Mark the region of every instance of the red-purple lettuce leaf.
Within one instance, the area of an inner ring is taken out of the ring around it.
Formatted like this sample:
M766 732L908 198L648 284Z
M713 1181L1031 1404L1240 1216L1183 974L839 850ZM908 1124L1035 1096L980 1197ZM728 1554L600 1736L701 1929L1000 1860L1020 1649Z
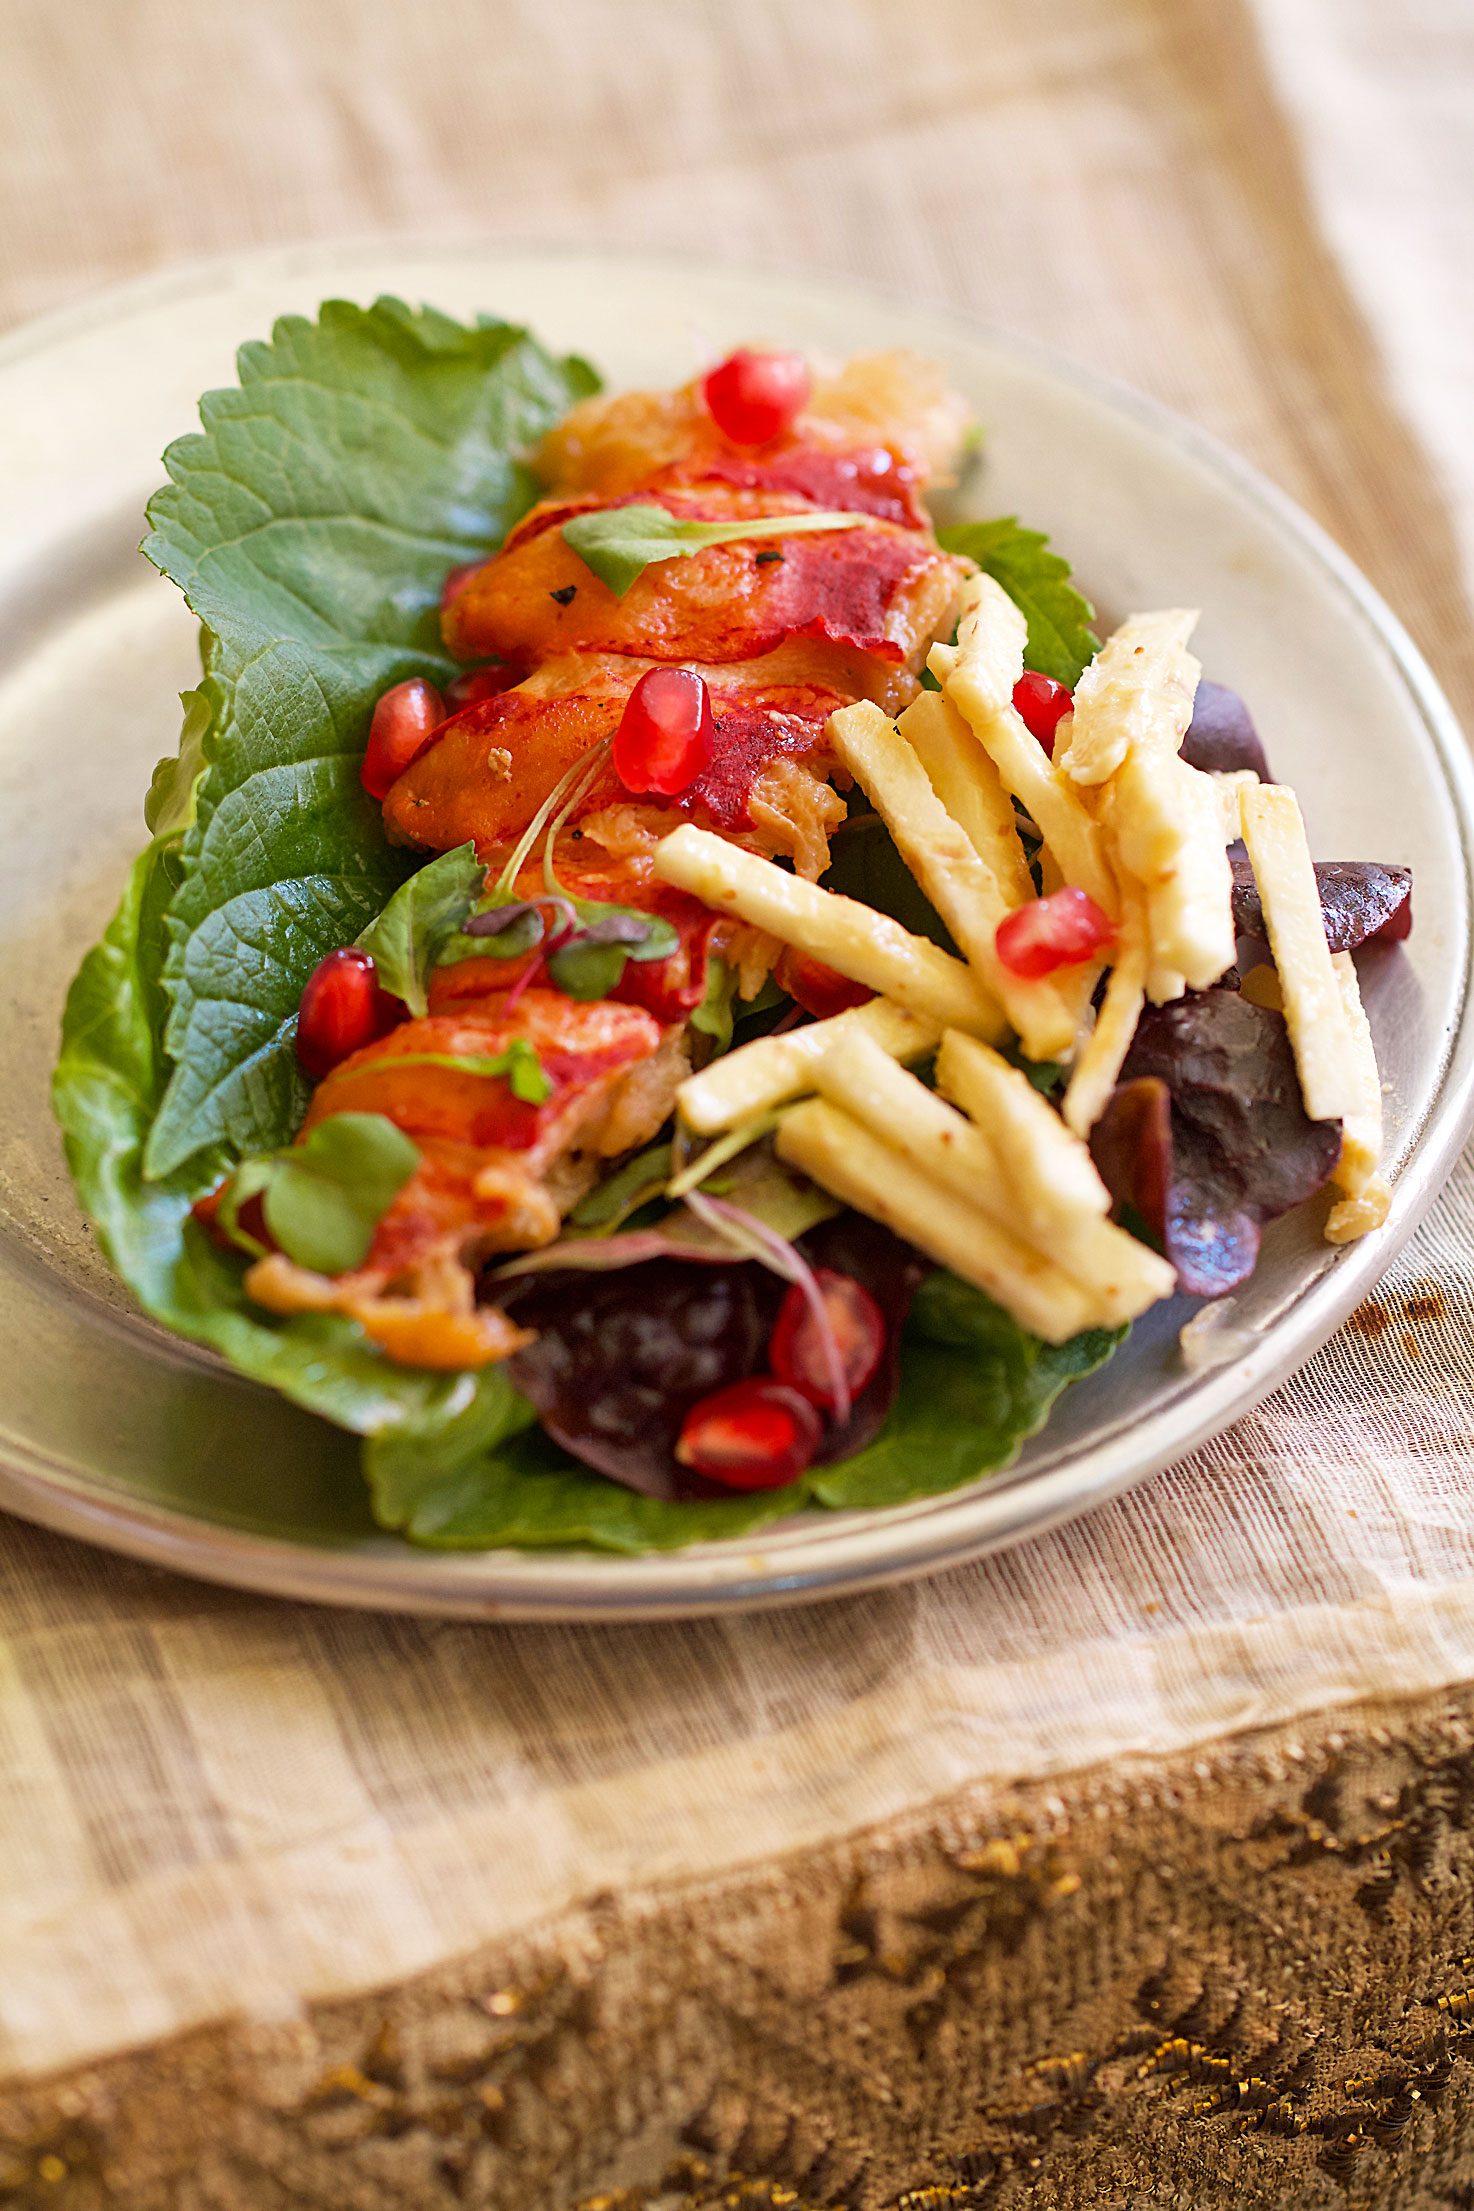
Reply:
M767 1370L767 1347L787 1285L752 1261L699 1267L660 1257L613 1273L554 1271L497 1283L498 1302L519 1324L538 1330L535 1341L509 1362L509 1377L537 1410L546 1432L576 1458L649 1498L714 1497L717 1489L679 1466L673 1449L686 1415L699 1399L733 1382ZM877 1223L847 1213L812 1230L798 1241L808 1263L851 1274L880 1304L887 1323L887 1354L841 1428L828 1424L816 1465L849 1457L870 1443L885 1421L899 1382L901 1335L914 1290L926 1268L914 1252Z
M1091 1136L1092 1155L1119 1208L1132 1207L1178 1271L1179 1288L1189 1294L1220 1296L1251 1274L1258 1255L1261 1225L1313 1195L1326 1182L1340 1154L1340 1122L1313 1122L1306 1116L1283 1016L1220 988L1146 1010L1122 1072L1122 1080Z

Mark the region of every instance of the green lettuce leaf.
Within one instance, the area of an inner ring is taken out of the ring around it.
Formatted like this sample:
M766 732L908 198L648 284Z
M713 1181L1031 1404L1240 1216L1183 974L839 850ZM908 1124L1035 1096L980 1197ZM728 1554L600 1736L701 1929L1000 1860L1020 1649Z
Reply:
M442 855L419 870L398 888L382 911L357 938L357 945L374 959L379 985L402 1000L413 1017L427 1013L429 977L446 947L458 933L482 891L486 870L476 857L474 845L469 842Z
M419 1150L391 1119L379 1114L347 1113L326 1116L301 1142L278 1153L245 1161L232 1180L220 1210L221 1222L236 1241L256 1250L239 1224L239 1209L250 1197L260 1197L265 1225L277 1247L299 1266L331 1277L353 1271L366 1260L379 1222L420 1161Z
M147 805L153 841L135 864L117 914L70 989L52 1098L80 1198L111 1261L149 1313L310 1409L360 1434L411 1422L425 1435L477 1405L492 1376L430 1374L394 1365L343 1316L272 1316L243 1294L244 1258L217 1248L189 1211L245 1154L278 1150L294 1134L307 1094L292 1051L295 1003L315 961L371 924L414 863L386 845L378 808L362 793L357 768L379 692L412 673L446 679L435 611L446 568L491 549L536 493L522 451L598 382L582 362L556 362L513 326L487 321L471 329L386 299L368 310L330 302L315 325L293 317L240 355L241 389L206 396L203 433L169 449L170 486L151 504L150 554L201 616L205 680L186 697L181 753L157 769Z
M955 525L938 529L937 538L945 550L968 557L1002 586L1028 619L1025 665L1072 689L1099 646L1089 627L1095 610L1070 582L1070 564L1061 556L1048 550L1049 540L1043 533L1023 528L1015 517Z
M166 1006L160 977L167 949L165 917L171 886L168 842L156 839L134 864L121 905L101 943L88 953L68 995L52 1100L79 1195L109 1259L151 1316L181 1334L216 1349L242 1372L268 1383L305 1408L360 1434L408 1423L427 1436L476 1407L485 1389L510 1387L494 1371L482 1376L436 1374L395 1365L374 1348L357 1323L337 1315L276 1316L249 1301L243 1289L244 1259L219 1250L190 1214L192 1202L219 1183L234 1162L223 1146L200 1151L170 1177L146 1182L142 1170L143 1144L167 1082L168 1064L159 1042Z
M597 382L584 363L553 360L516 326L488 321L470 328L385 298L368 310L330 301L315 323L291 317L239 354L240 388L207 394L201 405L203 433L178 440L164 457L172 482L151 501L145 551L199 614L210 724L200 743L205 771L181 851L182 879L170 905L165 1044L174 1067L145 1149L149 1177L167 1177L203 1148L226 1142L242 1154L279 1148L299 1122L307 1092L292 1049L297 996L316 959L359 936L410 869L407 856L386 844L379 809L358 781L374 700L389 686L417 674L443 684L454 671L439 640L438 599L447 570L494 548L536 493L521 454Z

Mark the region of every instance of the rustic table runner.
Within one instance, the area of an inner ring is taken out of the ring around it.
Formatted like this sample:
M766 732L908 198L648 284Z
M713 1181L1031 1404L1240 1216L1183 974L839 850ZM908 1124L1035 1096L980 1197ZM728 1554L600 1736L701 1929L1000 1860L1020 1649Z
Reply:
M1293 2203L1455 2203L1469 2143L1467 1838L1474 1634L1474 1173L1467 1159L1387 1283L1303 1373L1208 1450L1060 1533L925 1584L769 1617L653 1627L497 1629L333 1614L210 1590L8 1523L0 1531L0 2083L0 2203L548 2205L657 2180L701 2203L746 2171L753 2203ZM177 258L296 237L402 232L667 247L846 274L979 312L1120 373L1229 439L1315 512L1394 603L1467 718L1474 681L1465 556L1474 537L1471 23L1463 0L1225 0L746 0L404 3L0 0L0 325Z

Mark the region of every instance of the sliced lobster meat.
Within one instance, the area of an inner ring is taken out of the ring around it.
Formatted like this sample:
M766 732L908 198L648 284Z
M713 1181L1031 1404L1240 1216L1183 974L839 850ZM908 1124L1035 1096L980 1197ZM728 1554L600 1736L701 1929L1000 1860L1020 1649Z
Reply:
M585 400L543 441L537 467L554 493L592 492L608 500L655 485L666 471L680 471L691 481L720 474L727 463L775 470L773 481L785 490L801 488L825 506L860 505L860 500L835 495L839 485L832 479L813 489L793 483L788 470L856 459L856 476L882 480L888 473L874 456L883 451L917 494L952 470L970 427L971 413L935 362L903 348L852 358L835 376L819 377L790 434L755 452L733 447L710 415L699 380L673 390L624 392ZM926 517L910 513L890 518L923 523Z
M562 1214L593 1183L601 1161L645 1142L670 1112L676 1087L689 1068L678 1038L641 1007L609 1001L585 1003L533 986L512 1003L507 989L409 1022L347 1060L317 1088L302 1134L333 1113L383 1113L418 1144L421 1162L384 1214L362 1267L329 1281L273 1252L250 1269L246 1287L257 1301L276 1311L340 1311L359 1321L392 1354L426 1366L476 1366L504 1356L525 1338L501 1313L475 1305L473 1270L488 1253L544 1245L556 1235ZM519 1040L533 1049L550 1089L540 1104L516 1096L508 1079L485 1069Z
M614 656L569 656L516 687L452 716L396 783L384 804L385 823L396 840L446 850L470 839L487 859L514 842L558 780L598 743L617 732L631 689L653 663ZM820 780L832 769L824 728L845 696L812 684L726 682L722 670L709 670L709 686L715 729L714 756L690 788L673 801L672 828L684 817L730 831L763 827L752 811L752 797L775 761L812 761ZM572 821L628 797L611 762L586 792ZM780 835L773 848L788 849Z
M563 539L562 524L605 503L587 499L545 501L518 525L501 553L476 572L442 617L446 644L462 658L492 655L525 668L569 652L624 653L656 660L717 664L755 659L797 635L848 648L917 673L931 642L953 625L966 568L921 532L869 517L848 529L720 543L648 566L620 599ZM813 509L797 494L712 483L686 489L669 487L640 494L639 503L661 505L679 519L727 523Z

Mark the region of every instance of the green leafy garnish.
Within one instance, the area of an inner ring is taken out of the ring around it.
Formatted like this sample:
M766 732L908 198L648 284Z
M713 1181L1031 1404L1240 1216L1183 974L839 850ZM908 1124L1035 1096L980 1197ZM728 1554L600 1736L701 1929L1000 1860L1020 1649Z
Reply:
M831 841L831 865L822 878L823 887L863 903L894 918L913 935L927 938L955 956L957 949L945 924L923 892L879 815L854 815L839 827Z
M1025 1074L1034 1089L1047 1096L1061 1085L1066 1069L1056 1061L1031 1061L1015 1043L1006 1043L999 1048L1003 1057Z
M542 1066L534 1046L526 1038L517 1038L499 1055L415 1052L386 1055L377 1065L380 1071L395 1071L422 1065L478 1077L506 1080L514 1097L534 1106L544 1103L554 1087Z
M716 955L708 955L705 973L705 994L701 1003L690 1015L690 1025L712 1041L707 1060L723 1055L732 1046L734 1019L733 1002L738 978L736 969Z
M574 931L547 958L548 979L568 996L581 1001L602 1000L618 985L628 960L644 963L668 959L679 947L679 934L667 920L643 911L597 901L579 900L557 891L534 899L521 899L512 888L499 884L477 908L473 920L507 909L506 924L487 933L469 931L463 923L446 941L439 964L452 965L474 957L514 958L531 951L572 922Z
M579 926L573 937L548 958L548 972L555 985L575 1000L590 1001L606 998L621 980L627 960L642 964L666 959L679 949L679 934L670 922L657 916L611 904L576 899L571 902Z
M495 888L479 901L474 910L475 918L504 908L509 909L505 923L486 933L466 934L464 922L441 946L436 965L449 966L474 958L491 957L499 959L517 958L534 949L544 938L547 923L538 901L521 898L514 890Z
M1014 516L985 522L957 524L939 529L936 537L945 550L971 558L1007 592L1028 619L1026 666L1072 689L1099 647L1089 627L1094 611L1089 602L1070 584L1070 564L1061 556L1048 550L1048 536L1022 527Z
M584 363L554 360L515 326L489 320L470 328L388 298L367 309L330 301L315 323L292 316L239 354L240 388L209 393L200 405L204 432L177 440L165 457L172 482L150 502L147 554L180 587L201 623L208 729L187 729L204 769L168 915L166 1051L174 1066L147 1140L147 1174L164 1179L203 1149L223 1142L242 1154L274 1150L293 1134L309 1094L293 1050L296 1001L317 959L358 937L410 869L407 855L390 846L358 775L373 705L383 690L416 674L443 685L456 670L439 641L438 598L448 568L491 551L537 493L520 454L597 383Z
M486 870L476 857L474 844L469 842L438 857L402 884L376 919L357 937L358 948L373 956L380 987L403 1000L412 1017L423 1016L428 1010L428 980L446 947L461 929L483 887Z
M708 1145L699 1156L671 1179L666 1194L673 1199L682 1197L706 1183L711 1174L777 1129L782 1116L779 1112L768 1111L731 1129Z
M826 512L750 518L731 522L706 522L676 517L664 508L653 504L632 504L579 515L562 526L562 538L617 598L623 598L648 564L693 554L707 547L759 537L823 532L867 526L869 518L860 513Z
M667 1140L642 1151L586 1194L568 1215L568 1229L583 1235L613 1235L635 1211L662 1194L671 1171L672 1145Z
M240 1229L240 1209L252 1197L260 1197L264 1221L276 1245L296 1264L326 1276L352 1272L364 1263L380 1220L419 1163L418 1147L391 1121L379 1114L347 1113L327 1116L298 1144L273 1155L247 1160L233 1177L219 1211L222 1226L248 1249L259 1249Z

